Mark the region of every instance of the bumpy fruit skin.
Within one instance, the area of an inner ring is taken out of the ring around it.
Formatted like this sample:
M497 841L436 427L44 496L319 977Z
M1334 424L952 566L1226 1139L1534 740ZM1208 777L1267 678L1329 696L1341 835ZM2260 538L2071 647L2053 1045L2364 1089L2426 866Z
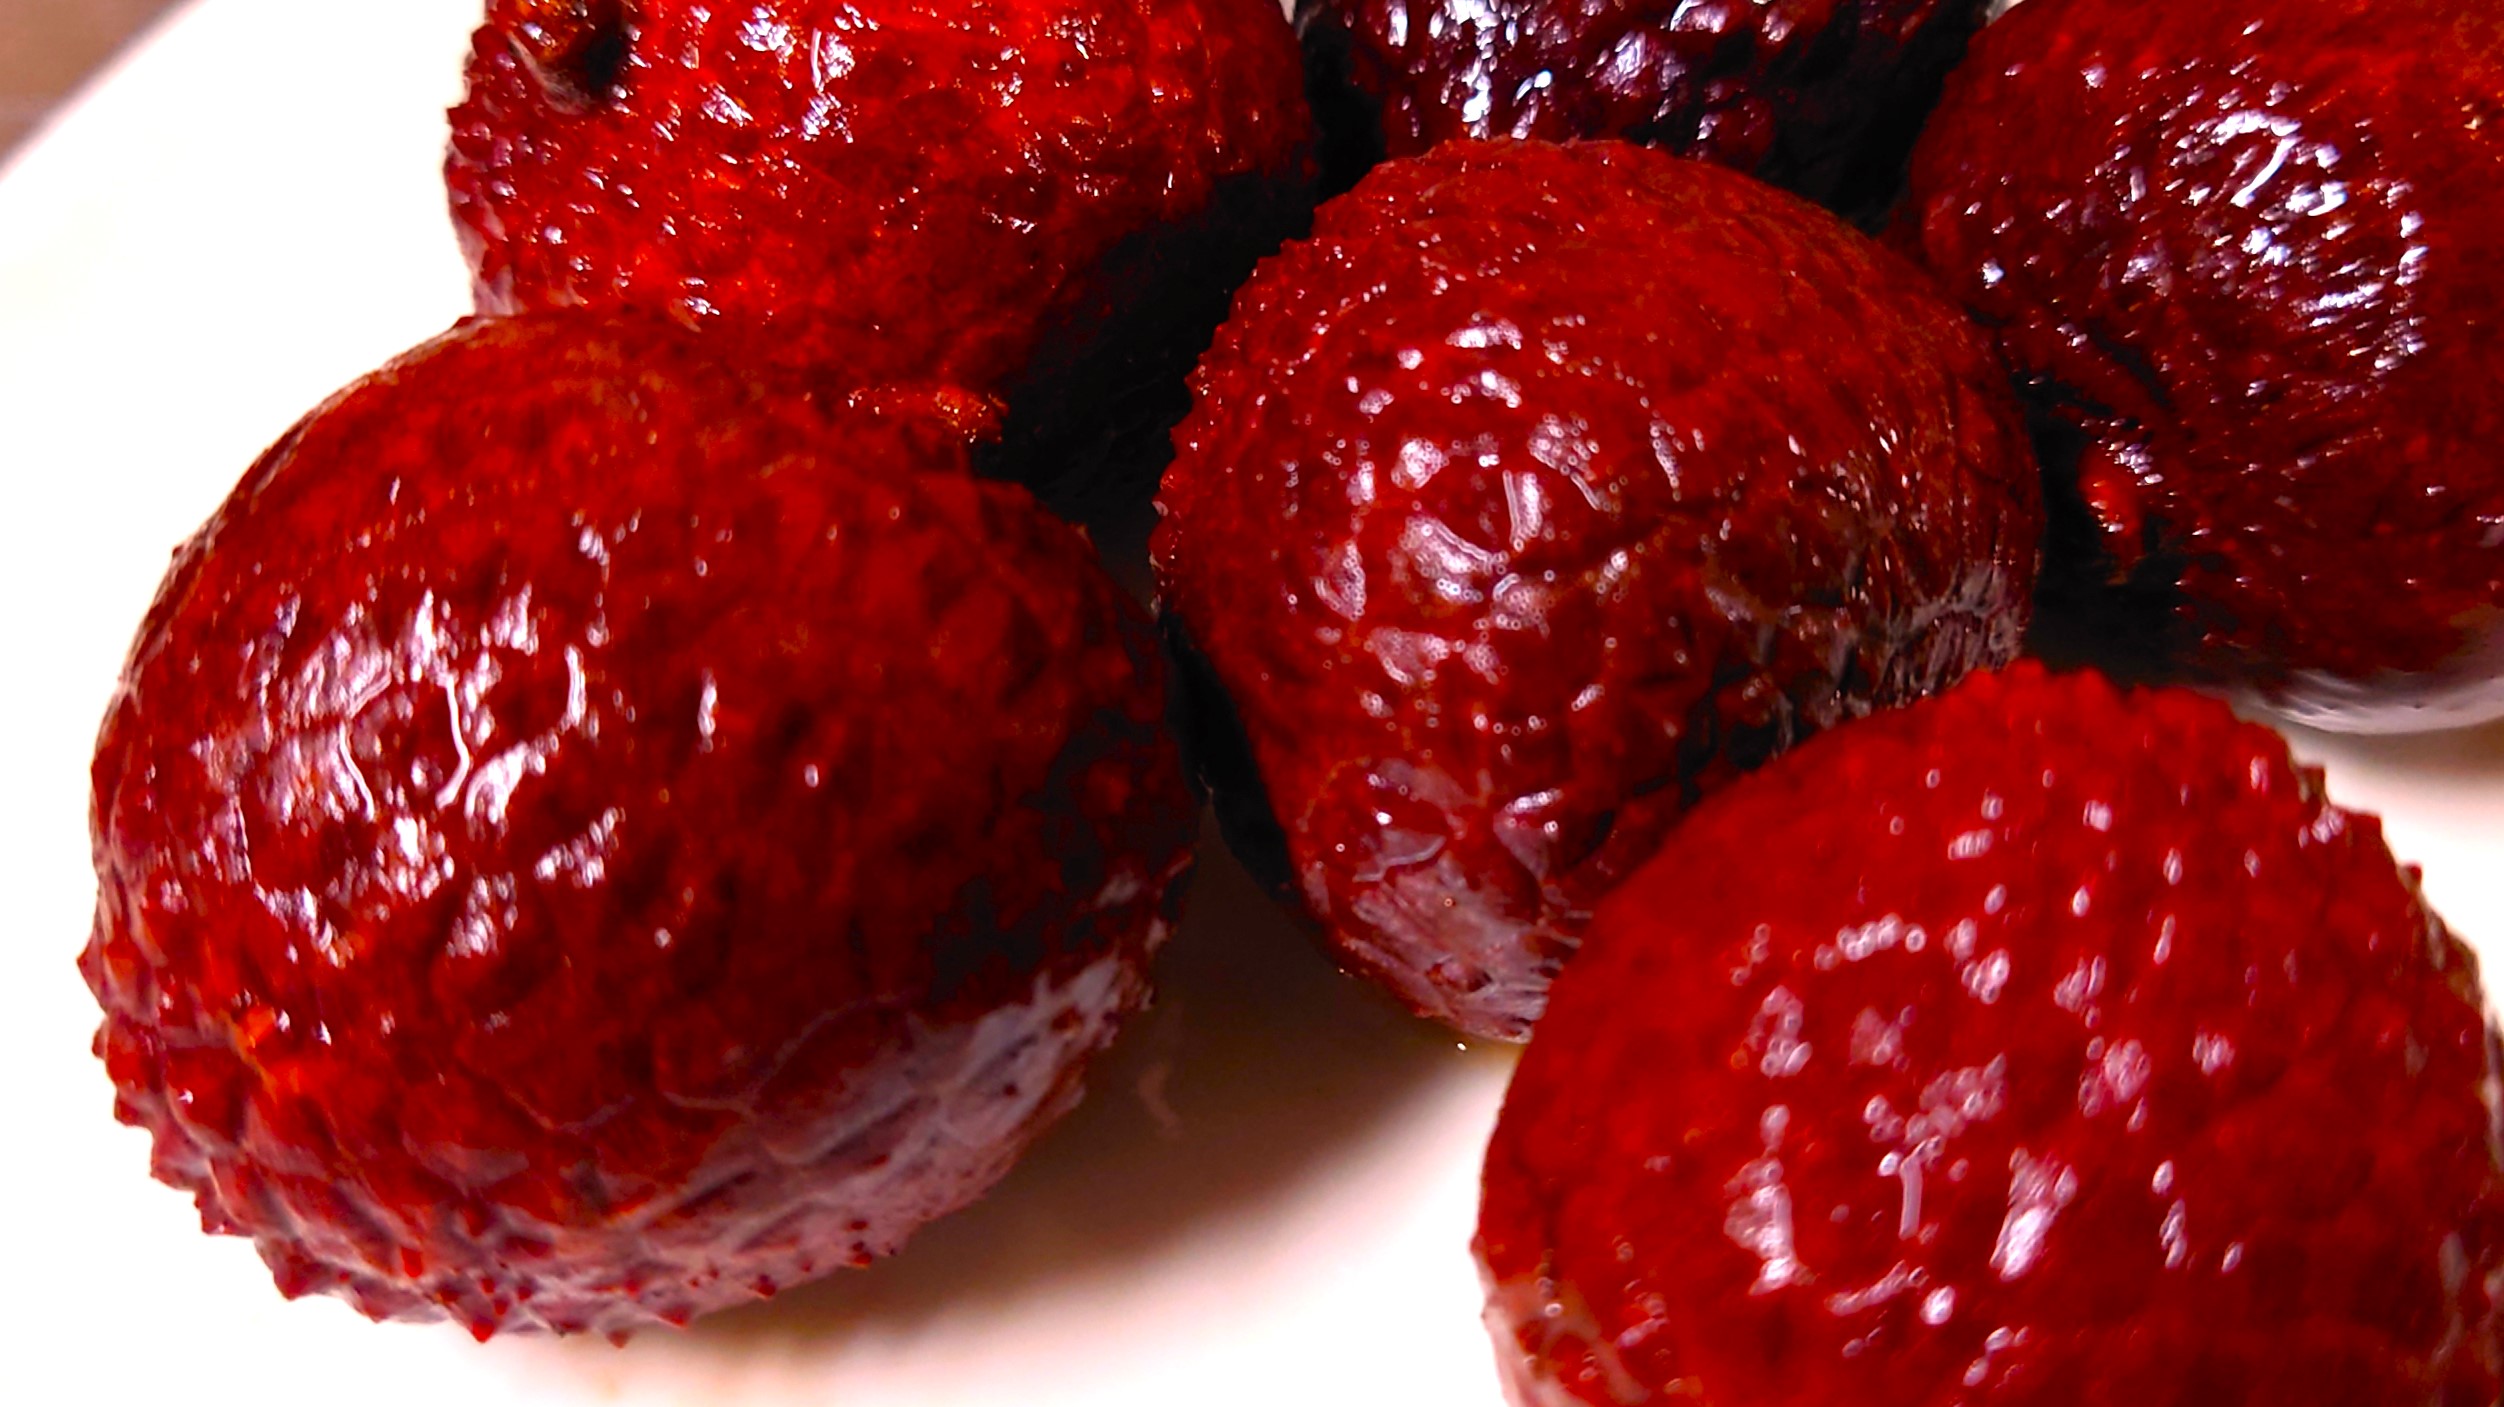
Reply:
M340 394L275 446L177 559L136 642L94 761L95 932L81 965L106 1014L98 1041L124 1118L154 1134L156 1175L195 1194L207 1229L253 1237L285 1293L341 1292L374 1318L454 1318L469 1328L622 1331L704 1312L891 1251L914 1226L975 1198L1077 1093L1082 1063L1146 997L1145 963L1171 927L1195 813L1164 719L1152 624L1021 490L965 475L961 444L911 418L778 410L672 330L547 313L461 327Z
M2473 957L2427 908L2370 817L2340 811L2274 735L2187 691L2122 694L2095 675L2051 676L2029 664L1820 738L1696 809L1661 856L1611 898L1518 1069L1488 1155L1478 1245L1501 1363L1520 1407L1689 1403L1707 1407L2487 1407L2504 1387L2504 1127L2496 1101L2499 1064Z
M1713 4L1662 0L1298 0L1296 11L1335 168L1354 171L1385 156L1407 156L1459 137L1627 138L1728 165L1843 209L1865 209L1892 196L1924 113L1988 9L1988 0L1766 0Z
M1461 142L1382 167L1319 215L1316 234L1261 267L1198 372L1153 547L1165 606L1241 728L1248 768L1213 750L1222 817L1267 810L1289 884L1347 965L1384 983L1416 1010L1483 1037L1520 1038L1600 894L1647 856L1694 798L1815 729L1922 694L2017 651L2040 531L2039 485L2009 389L1984 339L1911 268L1815 208L1733 173L1622 143L1564 145Z
M2504 404L2492 393L2504 371L2504 11L2475 0L2243 0L2156 7L2123 0L2029 0L1984 35L1955 79L1917 153L1907 232L1948 288L1996 329L2008 360L2053 415L2084 433L2085 449L2060 487L2096 524L2075 571L2174 594L2176 668L2245 686L2309 723L2368 730L2451 725L2504 715Z
M1310 209L1310 123L1292 31L1264 0L755 0L493 0L473 44L466 100L454 110L446 179L482 313L571 305L660 309L744 340L748 354L841 386L891 379L942 380L1004 397L1010 406L1006 463L1048 482L1072 473L1070 461L1143 414L1160 430L1184 409L1180 381L1254 259L1300 228Z

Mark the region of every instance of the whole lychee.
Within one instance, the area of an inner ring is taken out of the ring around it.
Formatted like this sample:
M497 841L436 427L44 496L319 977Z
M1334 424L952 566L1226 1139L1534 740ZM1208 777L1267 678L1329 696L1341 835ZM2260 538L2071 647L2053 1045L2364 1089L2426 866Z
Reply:
M2091 626L2150 602L2164 618L2150 634L2169 669L2248 690L2309 723L2366 730L2444 727L2504 716L2504 408L2492 392L2504 371L2504 14L2479 0L2235 0L2157 7L2126 0L2028 0L1984 35L1951 85L1917 153L1904 231L1946 288L1988 324L2043 412L2084 441L2076 456L2047 457L2060 501L2083 526L2051 572L2083 581Z
M2430 1407L2495 1403L2504 1380L2504 1142L2497 1049L2472 956L2428 909L2370 817L2339 810L2275 735L2188 691L2123 694L2093 675L2052 677L2028 665L1820 737L1699 806L1656 859L1608 900L1519 1067L1488 1155L1478 1244L1501 1365L1520 1407L1676 1401L1726 1407Z
M1185 405L1180 382L1253 260L1300 227L1310 208L1309 123L1293 36L1275 7L1256 0L951 0L937 5L896 0L492 0L473 44L466 99L454 110L446 180L483 313L575 305L656 309L741 342L743 354L837 389L883 380L938 380L1003 398L1008 448L985 462L1075 496L1104 463L1105 441L1161 430Z
M978 1196L1077 1094L1084 1061L1147 995L1146 961L1172 925L1195 815L1164 720L1163 676L1150 621L1022 490L969 476L961 434L905 409L836 415L767 395L672 325L569 313L465 324L340 393L271 448L175 562L138 636L94 758L95 930L81 965L106 1014L97 1042L126 1119L153 1133L157 1176L195 1195L207 1229L252 1237L286 1293L341 1292L375 1318L453 1317L482 1337L503 1327L617 1332L700 1313L891 1251L915 1227Z
M1235 842L1317 920L1338 958L1424 1012L1477 1035L1520 1038L1599 897L1648 855L1696 798L1818 728L1915 697L2015 653L2026 618L2040 528L2039 486L2013 398L1984 338L1913 269L1817 208L1733 172L1622 143L1461 142L1379 168L1253 278L1198 372L1153 548L1165 606L1206 684L1207 764Z

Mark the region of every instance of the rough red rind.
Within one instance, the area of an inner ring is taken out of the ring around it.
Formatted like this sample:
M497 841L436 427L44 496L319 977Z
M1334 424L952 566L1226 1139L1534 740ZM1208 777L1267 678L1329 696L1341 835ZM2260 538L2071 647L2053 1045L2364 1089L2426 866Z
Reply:
M1421 1011L1479 1036L1520 1038L1599 895L1646 857L1693 798L1815 728L1924 693L2016 651L2036 559L2040 487L2008 387L1983 338L1912 269L1814 207L1731 173L1628 144L1457 143L1379 168L1253 278L1196 376L1153 547L1165 605L1235 713L1284 840L1286 875L1342 960Z
M81 965L106 1014L96 1046L117 1086L119 1116L153 1133L157 1176L195 1194L207 1229L253 1237L285 1293L341 1292L375 1318L453 1317L483 1337L499 1328L620 1331L709 1311L893 1249L914 1226L976 1197L1076 1094L1082 1063L1146 997L1146 961L1172 925L1196 813L1163 723L1163 674L1150 621L1022 490L966 476L961 440L906 413L828 418L759 395L672 328L545 314L464 325L339 394L272 448L176 561L141 631L103 728L94 765L95 932Z
M2029 664L1824 736L1707 802L1606 906L1518 1069L1489 1152L1478 1244L1501 1362L1521 1407L1679 1402L1724 1407L2484 1407L2504 1388L2504 1123L2497 1104L2498 1058L2472 956L2425 906L2371 817L2338 810L2274 735L2184 691L2123 694L2093 675L2054 677Z
M1865 210L1892 198L1922 117L1989 7L1988 0L1753 0L1735 5L1660 0L1297 0L1297 26L1307 50L1334 165L1361 166L1461 137L1626 138L1718 162L1841 208Z
M938 6L894 0L606 0L493 0L472 47L466 100L454 110L446 182L482 313L572 305L651 308L741 339L746 354L842 386L899 378L950 381L1009 401L1007 465L1049 482L1129 415L1167 423L1183 409L1179 381L1254 259L1303 226L1311 201L1310 123L1293 36L1274 6L1254 0L958 0Z
M1995 327L2011 367L2088 438L2074 493L2102 530L2100 572L2178 577L2191 672L2245 683L2309 723L2368 728L2450 725L2504 714L2504 407L2493 393L2504 365L2504 11L2472 0L2240 0L2156 7L2124 0L2029 0L1982 37L1943 100L1917 154L1907 232L1949 289Z

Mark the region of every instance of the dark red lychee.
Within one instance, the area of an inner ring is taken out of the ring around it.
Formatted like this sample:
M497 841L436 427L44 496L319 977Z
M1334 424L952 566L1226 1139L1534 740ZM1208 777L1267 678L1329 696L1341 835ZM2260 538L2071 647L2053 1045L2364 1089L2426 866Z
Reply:
M195 1195L208 1230L253 1237L285 1293L341 1292L375 1318L454 1318L482 1337L500 1328L621 1331L704 1312L891 1251L916 1225L974 1199L1077 1094L1082 1065L1147 994L1146 961L1171 926L1195 815L1170 741L1152 624L1098 569L1084 541L1012 487L971 478L953 428L909 412L833 414L767 397L675 327L570 313L466 324L347 389L288 433L177 558L135 643L94 759L95 931L81 966L106 1013L97 1046L119 1091L118 1114L154 1134L157 1176Z
M1349 180L1374 160L1420 153L1441 141L1464 137L1625 138L1728 165L1845 210L1870 211L1891 198L1924 113L1989 7L1988 0L1752 0L1743 4L1680 0L1298 0L1296 10L1333 166Z
M2159 7L2120 0L2029 0L1980 39L1922 140L1905 231L1951 292L1987 322L2045 413L2084 440L2074 464L2055 459L2057 498L2085 525L2053 573L2129 589L2086 593L2093 612L2151 598L2170 619L2159 647L2188 675L2241 686L2316 725L2372 729L2448 726L2504 715L2504 404L2491 389L2504 377L2504 12L2474 0L2237 0Z
M2052 677L2028 665L1827 734L1708 800L1604 907L1520 1065L1488 1156L1478 1247L1501 1364L1520 1407L1680 1402L1716 1407L2447 1407L2494 1403L2504 1382L2504 1127L2496 1101L2499 1060L2472 956L2427 908L2371 817L2338 810L2274 735L2187 691L2123 694L2093 675Z
M1911 268L1814 207L1731 172L1626 144L1462 143L1384 166L1320 214L1316 234L1261 267L1195 378L1197 401L1164 484L1155 553L1166 608L1213 688L1207 717L1240 723L1241 756L1213 748L1211 772L1238 843L1303 903L1342 960L1422 1011L1474 1034L1520 1038L1600 895L1645 858L1694 799L1820 727L1923 694L2017 650L2038 547L2039 489L2013 399L1985 340Z

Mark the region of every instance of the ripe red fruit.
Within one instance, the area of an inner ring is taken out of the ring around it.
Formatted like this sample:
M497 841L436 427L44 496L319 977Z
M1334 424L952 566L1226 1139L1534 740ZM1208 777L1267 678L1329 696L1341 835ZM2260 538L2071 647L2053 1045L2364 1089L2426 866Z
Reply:
M1501 1362L1522 1407L1689 1400L1707 1407L2428 1407L2494 1403L2504 1385L2504 1125L2495 1102L2499 1062L2472 956L2425 906L2371 818L2334 808L2277 737L2188 692L2121 694L2099 678L2021 667L1820 738L1704 804L1605 908L1517 1071L1488 1158L1478 1245Z
M2504 10L2473 0L2250 0L2158 7L2122 0L2029 0L1983 36L1944 99L1916 157L1908 232L1949 289L1997 329L2008 362L2087 443L2062 492L2094 526L2064 569L2158 593L2177 622L2179 664L2197 675L2244 683L2306 722L2363 729L2444 726L2504 715L2504 407L2491 392L2504 373Z
M1211 748L1211 777L1237 845L1300 898L1345 963L1466 1033L1519 1039L1599 896L1649 854L1693 799L1819 727L1919 695L2016 653L2040 520L2037 479L2006 383L1983 340L1917 273L1822 212L1742 176L1633 146L1460 142L1382 167L1320 214L1316 234L1262 266L1202 365L1163 491L1155 554L1165 605L1240 726L1245 754Z
M1293 36L1274 7L1255 0L960 0L938 5L891 0L492 0L473 47L466 100L454 110L446 179L482 313L571 305L653 308L741 338L748 354L844 387L871 381L930 378L1005 397L1010 407L1006 464L1045 480L1069 473L1071 458L1140 417L1161 428L1184 408L1180 380L1255 258L1300 226L1310 205L1309 123Z
M1891 198L1924 114L1988 8L1988 0L1759 0L1743 4L1696 4L1689 0L1614 0L1606 5L1555 0L1297 0L1297 23L1309 55L1333 163L1351 178L1374 160L1417 154L1442 141L1461 137L1628 138L1718 162L1844 209L1865 209Z
M82 967L106 1014L96 1046L119 1090L118 1114L154 1134L157 1176L195 1194L207 1229L253 1237L286 1294L332 1290L376 1318L454 1317L482 1337L502 1327L617 1332L700 1313L891 1251L914 1226L977 1197L1076 1095L1082 1064L1146 996L1146 961L1171 926L1195 815L1171 741L1151 623L1097 568L1083 540L1011 487L973 479L945 428L902 415L821 418L774 406L675 329L551 314L462 326L341 393L273 447L175 563L138 637L94 760L97 921Z

